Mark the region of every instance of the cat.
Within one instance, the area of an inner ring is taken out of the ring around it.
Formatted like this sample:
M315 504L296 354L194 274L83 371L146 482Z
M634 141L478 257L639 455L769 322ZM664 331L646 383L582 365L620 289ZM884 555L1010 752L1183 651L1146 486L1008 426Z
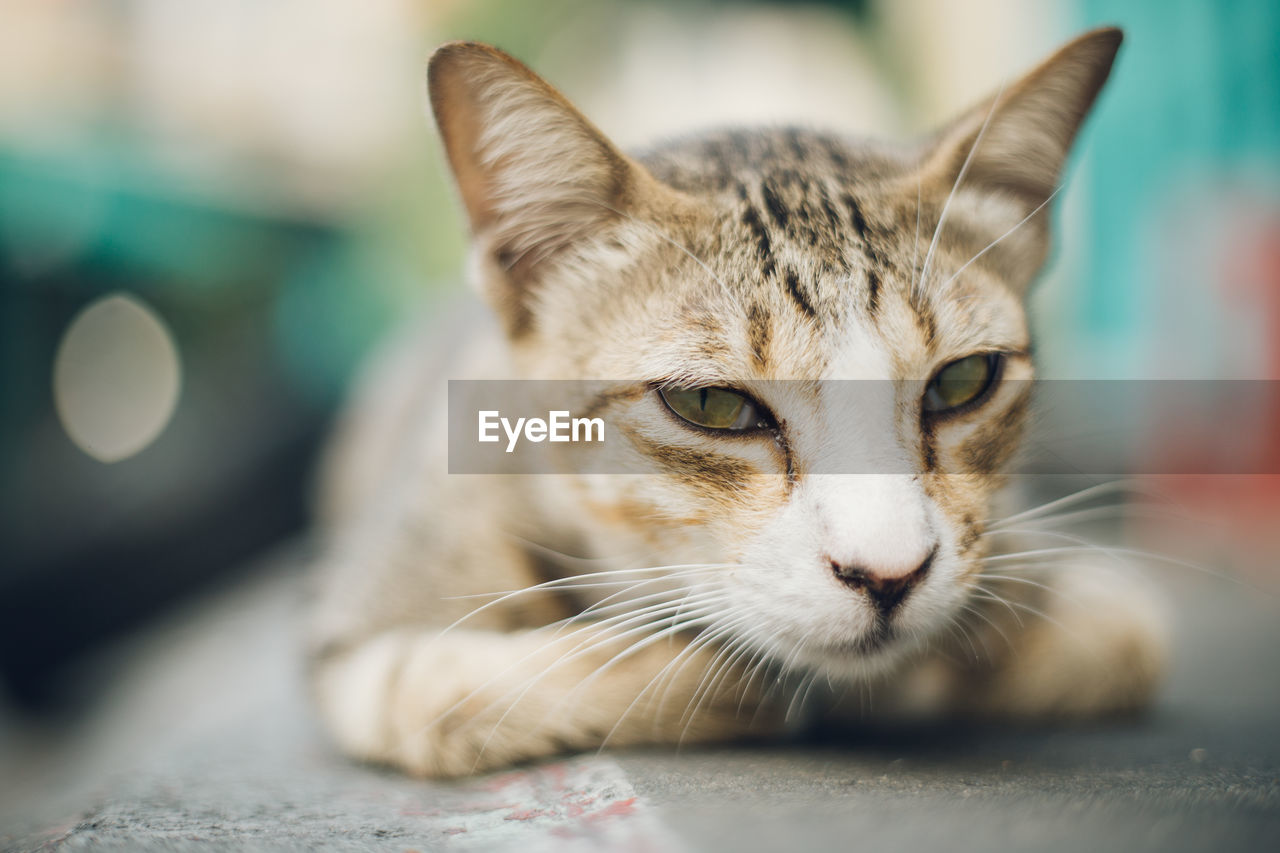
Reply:
M479 43L446 43L429 60L429 98L474 238L470 275L493 313L443 334L415 325L360 387L328 456L322 507L323 572L311 622L310 673L319 714L344 752L421 776L454 777L571 751L643 744L708 743L780 735L804 717L856 726L869 690L876 717L957 714L1017 718L1084 717L1137 710L1150 700L1164 665L1163 627L1146 591L1134 581L1061 562L1028 577L994 550L1011 521L990 522L1026 417L1033 360L1023 298L1048 254L1048 214L1072 140L1109 75L1123 35L1110 27L1086 33L916 146L892 146L794 128L723 130L667 143L634 157L623 153L551 86L508 54ZM609 391L575 403L604 414L642 474L449 475L445 377L599 380ZM826 396L829 381L882 379L896 394L888 408L863 410ZM876 450L892 466L878 473L832 474L823 456L840 440Z

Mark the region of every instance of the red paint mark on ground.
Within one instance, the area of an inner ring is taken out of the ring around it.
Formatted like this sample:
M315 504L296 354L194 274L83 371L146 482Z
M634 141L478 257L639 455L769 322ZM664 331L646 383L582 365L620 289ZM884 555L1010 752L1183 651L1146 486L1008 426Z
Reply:
M613 802L604 808L585 816L585 821L592 822L608 818L631 816L635 814L636 796L626 799Z
M566 813L570 817L579 817L587 813L590 806L594 805L598 798L596 795L592 795L582 791L578 791L566 796L562 800Z
M532 820L541 817L555 817L557 814L555 810L549 809L526 809L515 811L510 814L505 816L504 820L513 821L511 820L525 821Z

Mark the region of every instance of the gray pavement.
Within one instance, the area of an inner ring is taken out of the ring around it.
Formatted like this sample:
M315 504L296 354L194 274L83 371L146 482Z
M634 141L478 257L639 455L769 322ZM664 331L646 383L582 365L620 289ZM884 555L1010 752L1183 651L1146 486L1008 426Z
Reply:
M1248 586L1194 573L1170 574L1167 583L1177 616L1174 670L1155 710L1142 719L1074 729L921 728L764 747L619 753L580 757L457 784L422 783L346 762L327 746L308 715L298 667L297 620L303 576L288 555L239 588L182 613L113 654L119 677L95 715L69 729L38 730L0 721L0 847L13 850L62 849L614 850L1277 850L1280 844L1280 601Z

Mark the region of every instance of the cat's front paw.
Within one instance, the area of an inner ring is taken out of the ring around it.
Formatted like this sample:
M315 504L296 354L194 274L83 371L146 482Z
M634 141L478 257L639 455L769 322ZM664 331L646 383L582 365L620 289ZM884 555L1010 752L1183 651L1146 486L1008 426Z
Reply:
M521 694L514 673L522 670L521 657L528 654L513 636L461 631L451 634L392 632L373 638L354 650L319 664L316 685L321 711L339 746L356 758L392 766L418 777L450 777L470 774L556 753L558 746L529 728L510 724L510 714Z
M1023 611L1020 628L1008 634L1008 649L999 665L966 694L961 706L978 713L1025 718L1080 718L1132 713L1148 706L1165 672L1168 645L1166 616L1152 589L1139 578L1112 569L1083 566L1058 576L1037 612Z
M317 663L316 686L320 708L339 746L355 757L390 765L416 776L446 777L470 774L562 753L615 745L720 741L774 730L779 724L773 713L755 706L756 694L718 687L719 678L708 681L707 672L717 659L714 651L685 645L687 640L644 642L597 633L588 626L560 634L532 631L509 633L458 630L442 634L393 632L370 639L352 650ZM717 670L729 685L737 684L734 672Z

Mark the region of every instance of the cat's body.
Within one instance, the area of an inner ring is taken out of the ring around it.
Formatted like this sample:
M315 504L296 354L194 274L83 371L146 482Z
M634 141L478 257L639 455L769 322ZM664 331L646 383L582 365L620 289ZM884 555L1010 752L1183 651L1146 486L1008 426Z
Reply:
M1047 253L1047 212L1070 141L1110 70L1120 34L1101 30L1079 40L917 149L893 149L795 129L725 132L670 143L634 161L619 152L548 85L508 57L482 45L446 45L431 61L431 99L476 237L474 274L499 320L461 334L443 363L426 355L441 344L421 330L391 356L354 406L331 459L326 508L332 539L315 624L314 682L321 713L346 751L425 775L453 775L559 752L608 745L722 740L781 731L819 680L855 687L844 704L824 695L820 714L856 718L869 688L878 715L958 712L1009 715L1085 715L1133 709L1145 702L1160 670L1161 646L1141 589L1064 564L1031 579L991 568L993 502L1025 416L1032 366L1022 296ZM620 452L645 475L448 475L444 378L588 379L573 406L604 414L625 436ZM855 378L888 390L888 406L858 406L831 389ZM937 380L956 367L976 377L972 399L939 403ZM746 416L740 424L712 423L702 389ZM833 474L838 455L867 460L871 473ZM543 584L543 591L477 599Z

